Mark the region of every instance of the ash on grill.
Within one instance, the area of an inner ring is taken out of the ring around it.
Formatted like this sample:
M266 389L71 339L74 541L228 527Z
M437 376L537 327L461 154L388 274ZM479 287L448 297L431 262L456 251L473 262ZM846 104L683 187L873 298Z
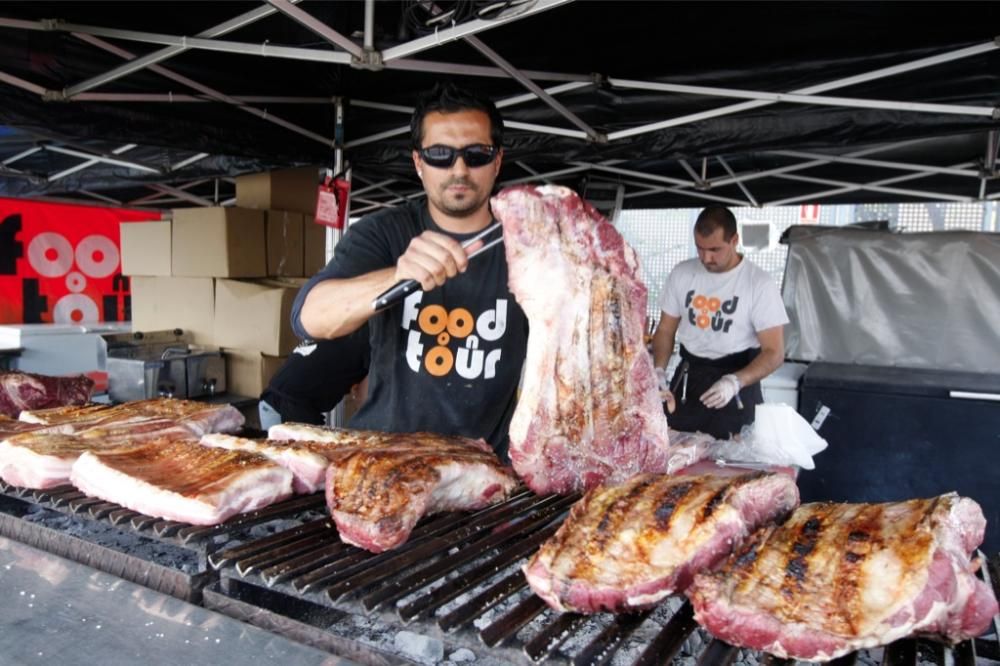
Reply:
M17 488L0 482L0 535L85 564L186 600L199 601L202 588L217 577L206 561L210 553L295 527L303 522L324 515L325 508L322 496L297 497L254 512L238 515L218 526L196 526L150 517L82 493L70 485L40 491Z
M455 662L474 654L477 664L564 662L575 664L742 664L747 665L792 663L752 651L740 650L710 637L694 623L691 606L680 598L670 598L653 610L634 614L585 616L553 611L529 589L519 568L556 529L578 497L536 496L525 490L503 503L472 514L443 514L425 519L400 549L375 555L341 542L327 520L323 519L210 555L209 562L220 571L220 583L205 592L206 606L371 665L390 663L402 658L423 663ZM1000 646L995 635L949 648L929 641L901 640L884 649L864 650L837 660L833 664L987 664L1000 659ZM997 569L991 567L990 577L997 588Z

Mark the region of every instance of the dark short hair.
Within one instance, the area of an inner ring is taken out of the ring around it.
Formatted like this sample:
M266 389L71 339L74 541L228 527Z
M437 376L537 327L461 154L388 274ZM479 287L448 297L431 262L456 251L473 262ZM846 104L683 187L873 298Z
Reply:
M502 144L504 126L502 117L493 101L488 98L461 88L450 82L437 84L419 98L411 118L411 141L413 150L421 148L423 139L423 121L427 114L432 112L451 113L470 110L482 111L488 115L491 127L490 133L493 145L499 148Z
M730 241L737 232L737 222L734 214L725 206L718 204L713 204L702 210L698 216L694 227L697 234L704 237L712 234L721 227L724 231L723 237L725 241Z

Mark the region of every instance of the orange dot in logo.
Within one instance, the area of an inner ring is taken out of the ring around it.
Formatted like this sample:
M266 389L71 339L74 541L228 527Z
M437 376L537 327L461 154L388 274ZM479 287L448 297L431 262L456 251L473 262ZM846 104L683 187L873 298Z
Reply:
M456 308L450 312L448 323L448 332L453 336L457 338L463 338L469 335L473 331L474 325L473 317L469 311L463 308Z
M710 318L706 315L702 314L696 318L696 322L699 327L703 329L707 328L710 324Z
M421 309L418 319L418 324L423 332L432 335L436 335L444 331L448 324L448 314L444 307L437 305L430 305Z
M452 368L454 360L452 353L448 348L439 346L431 349L425 358L425 367L430 374L438 377L446 375Z
M702 295L698 295L693 298L692 305L696 310L704 310L706 306L707 302L707 298Z
M708 299L707 306L708 310L713 313L719 310L721 303L720 299L716 297L712 297Z
M451 336L447 332L443 332L437 335L437 340L438 344L443 346L448 344Z

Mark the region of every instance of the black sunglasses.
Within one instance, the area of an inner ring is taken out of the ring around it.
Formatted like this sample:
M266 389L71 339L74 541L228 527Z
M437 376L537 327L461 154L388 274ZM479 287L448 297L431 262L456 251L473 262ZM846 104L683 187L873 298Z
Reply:
M439 168L450 168L455 162L460 154L468 168L475 168L485 166L491 163L496 158L498 151L497 146L482 144L474 144L459 148L437 144L419 149L419 153L423 162L432 167Z

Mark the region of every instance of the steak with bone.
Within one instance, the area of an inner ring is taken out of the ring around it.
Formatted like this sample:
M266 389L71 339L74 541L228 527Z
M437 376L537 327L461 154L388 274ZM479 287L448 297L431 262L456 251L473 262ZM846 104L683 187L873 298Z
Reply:
M984 633L999 607L991 589L974 575L975 567L969 556L982 541L986 523L979 505L952 493L935 498L876 504L813 503L800 506L784 524L762 530L736 552L717 571L699 574L687 592L699 623L717 637L737 646L760 649L783 658L826 661L859 649L883 645L910 635L930 636L954 643Z
M94 385L93 380L85 376L61 377L42 375L17 371L0 371L0 414L16 418L21 411L26 410L67 405L78 405L88 402Z
M652 360L644 345L647 290L638 277L638 257L609 222L568 188L553 186L518 186L505 189L492 199L492 210L502 224L510 277L509 287L529 319L530 327L522 389L510 428L510 456L515 470L535 493L565 493L607 482L620 482L639 472L666 472L669 462L667 422L657 389Z
M620 485L605 485L591 490L573 506L566 521L524 567L525 576L534 592L556 610L592 613L604 610L618 612L651 607L666 596L684 590L697 572L708 569L724 559L751 531L792 511L798 504L798 493L794 480L787 475L757 472L738 476L641 474Z
M254 510L288 498L292 493L292 473L259 455L202 446L193 440L153 440L129 447L104 451L88 450L81 455L72 468L71 483L88 495L116 503L143 514L196 525L216 525L236 514Z
M294 439L328 443L326 456L330 463L326 475L326 499L333 518L344 541L373 552L389 550L405 543L418 520L426 515L439 512L477 510L506 499L518 484L512 472L501 464L486 441L427 433L402 434L325 428L300 424L280 424L269 429L270 439Z

